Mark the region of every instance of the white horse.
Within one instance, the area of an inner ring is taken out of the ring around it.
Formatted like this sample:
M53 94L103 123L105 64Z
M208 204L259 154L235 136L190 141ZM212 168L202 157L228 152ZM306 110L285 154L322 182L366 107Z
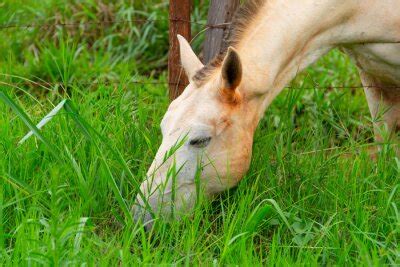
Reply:
M236 185L248 170L252 152L253 135L260 119L271 102L294 77L299 72L333 49L339 47L352 58L358 67L372 117L375 118L384 111L382 120L375 120L376 140L381 140L379 129L385 125L393 132L400 130L400 0L248 0L238 11L232 23L228 45L216 59L206 66L198 59L185 39L179 35L181 61L190 81L183 94L171 103L161 123L163 138L162 143L143 183L135 205L135 217L150 221L153 215L169 215L173 209L175 217L189 212L196 202L197 180L201 185L206 196L211 196Z

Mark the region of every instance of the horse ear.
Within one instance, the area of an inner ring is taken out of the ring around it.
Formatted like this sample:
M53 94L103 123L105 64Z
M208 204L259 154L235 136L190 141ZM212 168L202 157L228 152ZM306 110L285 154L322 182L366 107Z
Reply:
M222 66L221 74L222 78L222 89L226 91L226 93L232 92L231 93L235 93L235 90L239 85L241 81L242 77L242 66L241 61L239 55L236 50L232 47L229 47L226 55L223 61Z
M180 52L181 62L184 69L189 79L190 80L191 80L198 70L199 70L204 67L204 66L195 54L192 49L190 45L184 37L178 34L177 37L179 42L180 48Z

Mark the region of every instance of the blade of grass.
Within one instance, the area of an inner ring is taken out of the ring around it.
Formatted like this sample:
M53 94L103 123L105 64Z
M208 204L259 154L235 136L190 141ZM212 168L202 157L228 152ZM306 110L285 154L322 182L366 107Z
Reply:
M23 181L13 177L9 175L5 176L6 175L1 175L0 177L1 177L10 184L14 186L24 193L29 195L30 194L34 194L34 190L27 184Z
M137 188L138 192L140 192L139 185L134 178L134 177L127 165L121 154L114 149L105 139L105 138L86 122L79 114L77 110L68 99L65 104L65 108L72 117L79 127L83 132L88 139L92 141L100 155L112 189L120 206L123 211L128 222L132 224L132 217L128 207L119 189L115 179L107 162L104 154L98 145L95 139L92 135L91 132L95 133L100 140L112 153L119 161L123 166L125 171L130 174L134 181L136 182L135 185ZM147 203L147 201L144 202Z
M28 116L19 105L18 105L2 90L0 90L0 99L15 112L18 116L33 133L36 137L46 145L49 150L57 159L61 159L57 148L56 148L41 134L39 130L33 123Z
M37 129L40 129L46 124L61 110L67 100L64 99L53 109L36 125ZM18 143L20 145L24 142L31 136L33 135L33 131L31 131L27 133Z
M265 201L270 203L275 207L276 211L280 216L281 218L284 222L294 237L295 233L287 219L282 210L278 204L274 199L266 199Z
M109 141L95 129L82 118L79 113L70 100L67 100L64 106L67 111L72 117L77 124L89 140L94 140L90 132L93 132L111 152L115 158L116 157L126 173L128 173L135 189L138 194L142 199L146 207L153 217L154 215L150 205L148 203L147 199L141 191L140 188L140 184L135 177L131 171L119 150L113 147Z

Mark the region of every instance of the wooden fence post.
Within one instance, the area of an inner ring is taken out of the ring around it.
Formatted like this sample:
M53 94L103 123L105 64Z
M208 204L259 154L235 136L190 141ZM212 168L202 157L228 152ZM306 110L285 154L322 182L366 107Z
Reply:
M236 10L240 4L240 0L211 0L211 1L208 13L208 25L217 25L226 23L230 23ZM204 63L206 64L210 61L219 53L222 46L224 35L228 28L229 27L214 27L216 28L211 28L207 31L205 40L204 49Z
M187 85L188 84L188 80L182 68L181 68L179 52L179 44L177 38L177 34L183 35L189 42L191 38L190 8L190 4L191 0L169 0L169 18L170 22L169 35L169 45L168 68L169 92L170 99L172 100L179 96Z

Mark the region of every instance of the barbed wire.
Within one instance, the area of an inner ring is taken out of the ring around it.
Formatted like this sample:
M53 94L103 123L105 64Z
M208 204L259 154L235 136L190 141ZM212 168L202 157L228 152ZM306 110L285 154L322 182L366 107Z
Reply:
M26 86L54 87L58 86L62 87L83 86L108 86L127 85L132 84L155 85L175 85L180 83L175 82L159 81L146 81L135 80L131 81L99 81L87 82L83 81L61 82L32 81L10 82L0 81L0 85L13 87ZM285 86L285 88L293 90L322 90L345 89L363 89L367 88L388 89L400 89L400 86L388 86L366 85L341 85L337 86L333 85L317 85L312 86L292 86L294 85Z
M121 20L113 20L78 22L74 22L42 23L19 24L13 23L0 25L0 30L13 29L45 28L58 27L78 27L90 25L106 25L113 24L136 23L140 23L164 21L182 22L200 25L204 27L204 28L201 32L208 29L219 28L227 28L232 23L210 24L199 21L179 19L180 18L164 18L162 19L143 19ZM178 85L178 82L146 81L135 80L125 81L104 81L84 82L80 81L64 82L31 81L25 80L21 82L12 82L0 81L0 85L7 85L12 87L25 86L30 86L53 87L58 86L65 87L69 87L77 85L85 86L116 85L136 84L171 85ZM400 89L398 86L385 86L385 87L373 85L346 85L332 86L334 85L323 86L315 84L314 86L302 87L304 86L287 86L284 88L293 89L306 89L304 90L321 89L329 90L336 89L356 89L369 88ZM395 41L394 43L400 43Z
M75 22L71 22L43 23L18 24L13 23L0 25L0 30L5 29L9 29L32 28L40 28L63 27L74 27L90 25L102 25L117 24L136 23L157 22L162 21L183 22L200 25L206 28L224 28L228 27L231 23L210 24L199 21L188 20L173 18L163 19L143 19L121 20L109 20L99 21Z
M230 22L215 24L210 24L205 22L192 20L188 20L177 18L164 18L160 19L142 19L120 20L106 20L102 21L70 22L43 23L20 24L12 23L0 25L0 30L15 29L44 28L65 27L77 27L89 25L101 25L116 24L135 23L156 22L163 21L178 22L182 22L200 25L205 28L200 32L207 30L218 28L224 29L228 27L231 23ZM360 42L355 44L374 44L379 42ZM398 41L396 40L394 41L385 42L385 43L394 44L399 44L400 40Z

